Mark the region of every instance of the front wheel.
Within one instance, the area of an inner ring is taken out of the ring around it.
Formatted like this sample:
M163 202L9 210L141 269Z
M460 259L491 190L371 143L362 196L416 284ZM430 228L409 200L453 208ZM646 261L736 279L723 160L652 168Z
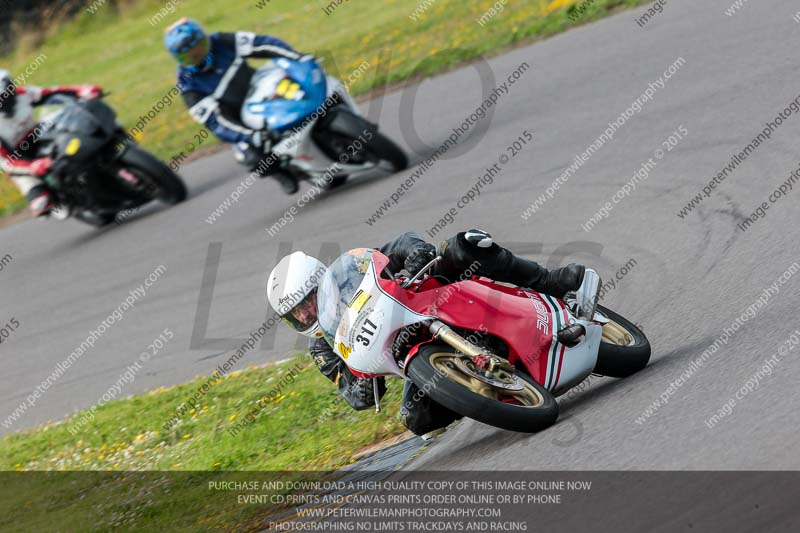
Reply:
M158 199L168 204L173 205L184 201L188 195L185 185L179 176L168 166L145 150L135 145L131 145L120 157L119 162L125 169L136 174L139 179L145 182L145 190L150 197Z
M630 321L607 308L598 305L597 312L607 318L609 322L603 326L601 342L595 367L594 372L608 377L623 378L632 375L645 367L649 361L651 353L650 343L640 328Z
M410 361L407 371L409 378L434 401L457 413L495 427L513 431L532 433L545 429L555 423L559 413L558 405L550 392L526 374L519 372L511 374L500 371L489 378L473 364L471 358L457 352L449 346L440 344L431 344L422 347L417 355Z

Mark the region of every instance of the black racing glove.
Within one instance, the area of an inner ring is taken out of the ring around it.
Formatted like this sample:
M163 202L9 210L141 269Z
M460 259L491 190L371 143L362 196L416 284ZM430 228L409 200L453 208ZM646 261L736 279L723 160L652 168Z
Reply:
M561 298L569 291L575 291L581 286L585 272L585 266L580 264L572 263L564 267L550 271L547 277L546 285L543 291L554 296Z
M414 248L404 261L404 266L411 276L415 275L426 265L436 257L436 247L429 243L422 243Z
M477 229L472 229L465 232L461 232L440 244L439 253L442 257L442 261L438 264L439 272L453 281L462 277L466 271L470 271L498 279L502 276L502 266L495 268L498 263L497 256L501 247L494 243L491 235L487 232Z

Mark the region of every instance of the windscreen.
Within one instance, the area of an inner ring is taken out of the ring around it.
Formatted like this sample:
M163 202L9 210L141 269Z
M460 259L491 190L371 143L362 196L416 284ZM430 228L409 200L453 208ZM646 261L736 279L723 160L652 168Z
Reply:
M354 297L367 272L375 250L367 248L359 248L348 251L331 264L319 285L317 301L319 323L325 338L329 345L334 346L336 331L343 316Z

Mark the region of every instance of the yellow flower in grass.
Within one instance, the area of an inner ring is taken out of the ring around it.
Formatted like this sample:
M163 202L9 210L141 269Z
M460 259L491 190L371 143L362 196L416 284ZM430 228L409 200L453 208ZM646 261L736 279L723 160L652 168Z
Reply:
M574 4L574 0L552 0L544 9L544 14L549 14L558 9L564 7Z

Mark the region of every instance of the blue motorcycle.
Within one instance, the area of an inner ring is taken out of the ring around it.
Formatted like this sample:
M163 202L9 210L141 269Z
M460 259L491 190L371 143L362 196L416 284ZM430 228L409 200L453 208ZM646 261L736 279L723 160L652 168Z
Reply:
M319 186L332 187L343 183L353 174L379 169L397 172L408 167L408 157L398 145L378 131L377 127L363 117L343 84L335 78L327 75L314 59L308 56L296 61L283 58L269 61L256 71L241 111L242 120L245 125L256 130L268 130L278 137L269 150L282 160L284 168L298 179L307 179Z

